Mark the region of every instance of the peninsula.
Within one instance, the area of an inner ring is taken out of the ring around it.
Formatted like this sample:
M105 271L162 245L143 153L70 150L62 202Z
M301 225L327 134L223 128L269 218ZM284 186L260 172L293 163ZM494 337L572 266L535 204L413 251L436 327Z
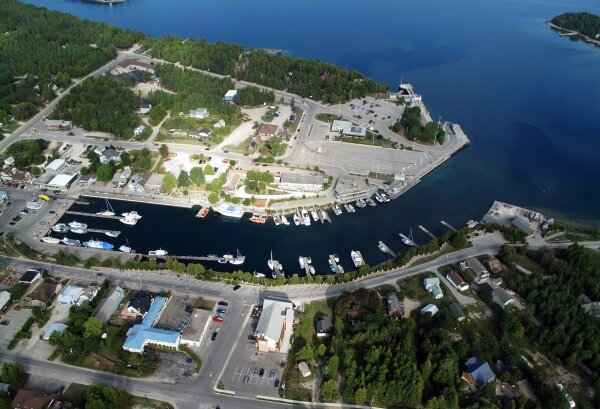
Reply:
M551 20L547 22L548 25L559 32L561 36L567 36L576 38L580 38L589 43L600 46L600 17L591 13L585 12L568 12L555 17Z

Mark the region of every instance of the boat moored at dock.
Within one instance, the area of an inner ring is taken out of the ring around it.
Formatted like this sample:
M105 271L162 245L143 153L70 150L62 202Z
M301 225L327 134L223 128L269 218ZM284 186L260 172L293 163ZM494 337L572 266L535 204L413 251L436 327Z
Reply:
M338 205L340 204L335 203L333 206L333 208L334 214L338 216L342 214L342 211L340 206Z
M79 228L83 229L87 229L87 224L78 222L74 220L67 225L72 229L75 228L75 229L79 229Z
M61 242L61 240L57 238L49 236L43 236L41 240L46 243L53 244L57 244Z
M136 225L139 219L137 219L130 217L124 217L119 219L120 222L126 225L128 225L132 226Z
M119 236L121 232L119 231L110 230L105 232L105 235L111 237L117 237Z
M141 214L140 216L136 211L131 211L129 212L125 212L120 215L124 217L125 218L129 218L133 219L138 220L142 218Z
M71 227L70 230L72 233L79 234L87 234L87 228L81 227Z
M168 255L168 251L159 248L158 250L153 250L148 252L148 255L151 256L160 257L164 257Z
M310 226L311 223L310 216L307 210L303 208L301 212L303 222L305 226Z
M262 214L256 214L256 213L252 215L249 220L254 223L263 224L267 222L268 216L266 216Z
M362 199L358 199L355 204L359 208L363 208L367 206L367 201L366 203L365 199L360 198Z
M370 197L365 199L366 203L370 206L375 207L377 205Z
M87 248L106 250L112 250L115 246L111 244L110 243L98 240L90 239L92 240L86 241L88 242L83 242L83 246Z
M115 213L113 209L108 200L106 200L106 209L102 211L96 213L96 215L103 216L115 216Z
M244 212L242 208L233 204L229 203L223 203L217 207L213 207L214 211L224 216L229 217L236 218L240 218L243 216Z
M241 255L241 254L237 248L236 250L237 253L236 256L230 259L228 259L228 262L233 265L240 265L244 263L245 261L245 256Z
M80 240L70 239L66 237L61 240L61 242L64 244L68 246L73 246L77 247L81 246L81 244Z
M356 250L352 250L351 253L351 257L354 264L356 268L358 268L364 265L365 265L364 259L362 256L361 252Z
M68 233L70 229L68 228L70 227L63 223L58 223L52 227L52 231L59 233Z
M125 245L121 245L118 249L120 251L126 253L132 253L133 251L134 250L130 247Z

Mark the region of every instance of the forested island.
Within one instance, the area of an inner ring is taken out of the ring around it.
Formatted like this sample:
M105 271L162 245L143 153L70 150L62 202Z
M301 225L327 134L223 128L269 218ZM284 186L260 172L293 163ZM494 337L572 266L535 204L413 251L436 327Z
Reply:
M600 16L595 15L588 12L569 12L560 15L553 18L550 23L556 28L567 31L575 32L587 38L588 41L595 42L600 39Z

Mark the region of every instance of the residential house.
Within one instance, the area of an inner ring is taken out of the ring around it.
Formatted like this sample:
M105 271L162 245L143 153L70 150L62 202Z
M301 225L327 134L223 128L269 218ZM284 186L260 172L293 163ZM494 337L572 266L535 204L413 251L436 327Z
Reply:
M330 335L332 328L332 324L331 319L327 316L324 316L324 315L317 318L316 325L316 329L317 337L324 337Z
M196 119L204 119L208 117L209 113L207 108L196 108L198 109L190 110L189 112L189 116Z
M495 257L491 257L487 259L484 262L487 268L491 273L495 274L499 274L502 270L503 268L501 262Z
M48 341L53 333L56 332L61 335L68 327L69 326L63 323L53 323L53 324L49 326L47 330L43 333L42 339Z
M228 90L225 95L224 97L225 101L229 102L233 102L234 98L237 94L237 90L233 89L234 90Z
M424 307L420 310L421 315L428 315L432 317L438 313L439 311L438 307L436 305L432 304L429 304Z
M504 309L509 305L513 304L515 300L513 296L505 289L502 287L497 287L492 290L492 300L503 309Z
M595 318L600 319L600 301L592 301L587 295L581 294L578 299L580 306L585 312Z
M27 270L19 279L19 283L31 284L41 278L42 278L42 276L40 272L36 270Z
M11 406L14 409L44 409L48 408L59 399L57 395L38 390L19 389L12 401Z
M112 161L112 162L116 164L120 163L121 159L121 153L112 148L108 148L103 150L101 154L99 159L102 164L106 164Z
M196 131L190 131L188 132L188 136L195 139L205 139L211 136L212 132L207 128L202 128Z
M4 167L0 172L0 177L4 182L9 183L14 183L18 184L23 183L29 183L32 177L29 172L21 171L14 167Z
M263 302L263 310L257 324L255 334L259 351L264 352L287 352L290 346L289 342L292 332L292 328L294 317L293 305L291 301L265 298Z
M48 307L52 302L53 297L62 289L62 284L53 282L42 282L33 291L23 298L22 303L33 306L38 306L42 308Z
M7 166L13 166L15 161L15 160L13 156L10 156L5 159L4 160L4 165Z
M97 178L95 174L88 174L80 176L80 177L78 181L78 185L81 186L89 186L93 185L97 182Z
M152 105L147 103L142 103L138 111L141 114L148 114L151 109L152 109Z
M1 310L7 305L10 300L11 296L9 292L7 291L3 291L1 292L0 293L0 310Z
M149 309L152 303L153 298L151 294L147 292L143 291L138 291L131 293L124 307L121 312L121 317L125 319L136 319L145 315Z
M349 321L353 322L362 320L367 313L367 309L362 306L363 305L357 304L353 304L347 311L347 317Z
M115 286L111 291L107 297L103 299L99 302L97 307L93 314L95 317L99 318L102 322L106 323L110 318L124 298L125 292L123 288L119 286Z
M387 297L387 301L388 315L393 318L401 318L404 314L404 304L400 301L395 293L390 293Z
M307 377L311 375L311 373L310 369L308 365L305 361L301 361L298 365L298 368L303 377Z
M473 257L467 259L463 265L463 267L469 268L473 273L475 277L476 282L482 282L489 279L489 272L477 258Z
M465 370L463 373L461 378L464 380L472 387L480 388L484 386L488 383L493 381L496 377L495 373L492 370L488 363L484 361L479 361L476 357L471 357L466 361L465 366Z
M435 299L439 299L443 298L443 293L440 285L440 281L438 277L429 277L424 279L423 284L426 290L432 293L433 298Z
M460 291L464 291L468 289L470 287L469 286L462 277L456 272L452 270L450 270L446 277L451 284L457 289Z
M222 119L220 119L212 126L216 129L225 127L226 124L224 120Z
M278 125L270 124L266 124L262 123L259 127L257 131L257 135L264 141L267 140L276 135L279 129Z
M76 285L68 285L59 295L57 300L59 304L68 305L72 305L79 304L79 300L85 290L83 287Z
M144 134L146 128L142 124L134 129L134 136L139 136Z

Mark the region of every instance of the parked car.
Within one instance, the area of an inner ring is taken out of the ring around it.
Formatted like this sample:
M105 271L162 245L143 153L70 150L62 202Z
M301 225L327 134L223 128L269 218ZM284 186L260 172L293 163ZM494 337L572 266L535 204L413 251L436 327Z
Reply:
M247 375L245 375L243 379L243 383L246 384L248 384L250 379L251 378Z
M211 337L211 340L214 341L216 340L218 333L218 331L214 331Z
M225 321L223 319L223 317L215 316L211 319L215 322L221 322Z
M261 368L259 372L259 376L262 377L264 376L265 370L264 368Z
M223 306L228 306L228 302L224 301L220 301L219 300L218 305Z
M234 291L237 291L240 287L241 289L241 285L235 285L233 288Z
M277 373L275 369L272 369L269 374L269 379L274 379L276 377Z
M280 384L280 380L278 379L276 379L274 383L274 387L277 388L278 388Z

